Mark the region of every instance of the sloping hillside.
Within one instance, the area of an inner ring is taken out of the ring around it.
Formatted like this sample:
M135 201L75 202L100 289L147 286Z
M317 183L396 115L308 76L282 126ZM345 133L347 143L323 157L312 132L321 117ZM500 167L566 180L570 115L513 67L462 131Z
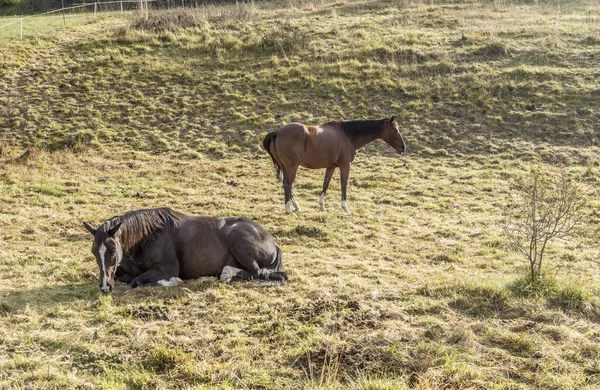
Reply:
M318 123L334 119L380 118L386 115L398 115L413 152L431 154L509 153L520 158L538 153L574 152L597 145L600 100L597 61L600 51L596 8L571 3L562 7L513 5L499 6L474 3L427 5L374 1L299 6L295 8L246 5L228 8L204 8L184 17L177 13L152 15L150 21L137 20L133 26L119 28L60 47L59 53L11 83L12 62L27 61L19 44L8 48L3 73L8 90L10 111L2 116L0 127L11 143L34 145L54 150L69 147L122 148L189 157L205 152L219 156L255 150L261 134L291 120ZM193 28L176 30L179 23Z

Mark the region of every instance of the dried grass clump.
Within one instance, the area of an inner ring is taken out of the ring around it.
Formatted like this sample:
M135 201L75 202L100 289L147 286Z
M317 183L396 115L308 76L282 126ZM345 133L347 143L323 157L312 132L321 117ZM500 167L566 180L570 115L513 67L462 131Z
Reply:
M170 11L163 11L152 13L145 15L140 15L131 23L131 28L138 30L152 31L156 33L170 31L176 31L189 28L197 27L199 23L199 20L196 14L188 10L174 10Z
M0 159L4 158L8 156L10 152L10 148L7 140L5 136L3 139L0 139Z
M239 22L243 22L250 21L257 13L258 9L253 0L248 1L236 1L235 4L228 4L206 5L203 11L210 19L214 19L224 23Z
M310 35L308 31L298 26L286 23L278 28L275 28L267 32L262 36L261 43L261 47L264 49L269 49L277 51L282 51L285 53L297 52L307 48L310 41Z

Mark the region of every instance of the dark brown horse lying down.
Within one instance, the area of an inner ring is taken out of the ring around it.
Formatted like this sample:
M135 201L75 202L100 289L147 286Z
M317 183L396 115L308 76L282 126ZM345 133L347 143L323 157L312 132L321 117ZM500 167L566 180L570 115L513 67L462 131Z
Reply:
M243 217L210 217L190 216L165 208L131 211L121 216L113 217L95 230L87 221L83 224L94 237L92 252L95 256L100 270L100 289L104 292L113 291L115 278L134 287L145 285L175 286L180 279L192 279L204 276L215 276L221 273L221 279L227 282L235 277L251 280L255 279L280 283L287 281L287 274L281 271L282 263L281 250L267 231L256 223Z
M312 169L326 168L323 188L319 201L321 211L325 211L324 200L330 181L336 167L340 168L342 200L342 208L350 214L346 201L346 192L351 163L356 155L356 151L365 145L377 139L381 139L392 147L401 155L405 149L405 143L399 131L395 118L391 117L380 120L369 120L334 122L329 122L319 126L312 126L299 123L290 123L266 135L263 141L263 146L271 157L275 166L277 178L283 182L285 201L286 213L293 214L291 207L292 202L297 212L301 210L293 195L292 187L299 166ZM283 179L280 177L283 170Z

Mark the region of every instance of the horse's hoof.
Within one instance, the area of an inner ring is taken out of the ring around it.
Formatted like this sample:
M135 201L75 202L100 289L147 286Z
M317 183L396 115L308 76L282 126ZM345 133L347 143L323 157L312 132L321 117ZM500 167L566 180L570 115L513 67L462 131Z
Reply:
M347 206L347 205L346 201L342 201L342 207L344 211L348 214L351 214L351 212Z
M286 214L289 215L296 217L297 217L297 214L293 213L295 212L290 211L286 211Z

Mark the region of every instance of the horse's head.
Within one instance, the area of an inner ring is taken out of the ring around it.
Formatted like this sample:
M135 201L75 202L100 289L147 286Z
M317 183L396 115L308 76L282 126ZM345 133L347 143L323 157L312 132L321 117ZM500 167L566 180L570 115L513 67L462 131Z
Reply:
M389 119L384 119L384 128L381 134L381 138L388 144L394 148L400 155L405 151L406 146L402 136L399 131L399 128L394 116Z
M92 252L96 258L100 271L100 290L107 293L112 291L115 284L114 279L117 268L123 257L123 250L116 234L121 225L121 221L110 227L110 223L105 223L96 230L87 222L83 223L86 228L94 237L94 241L92 247Z

